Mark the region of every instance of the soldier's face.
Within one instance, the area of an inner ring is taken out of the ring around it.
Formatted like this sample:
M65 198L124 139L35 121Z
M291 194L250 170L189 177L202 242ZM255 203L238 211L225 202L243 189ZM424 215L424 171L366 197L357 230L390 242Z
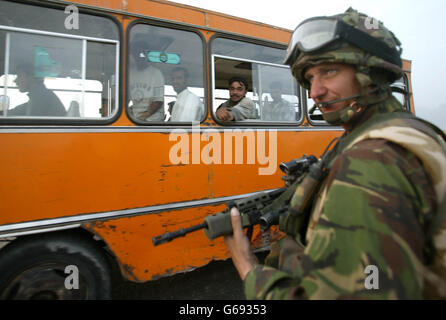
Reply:
M360 93L360 85L356 78L356 71L353 66L345 64L327 64L329 63L315 66L308 69L305 73L305 78L311 84L310 92L310 96L314 101L316 103L327 102L348 97ZM339 110L351 104L354 99L327 105L321 109L323 113L331 112Z

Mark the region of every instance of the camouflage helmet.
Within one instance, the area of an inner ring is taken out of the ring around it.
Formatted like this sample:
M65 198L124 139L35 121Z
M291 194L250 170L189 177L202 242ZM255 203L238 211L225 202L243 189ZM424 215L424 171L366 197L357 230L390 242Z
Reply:
M403 76L400 42L391 31L384 27L382 23L349 7L345 13L328 17L318 17L305 20L298 26L294 32L288 48L285 63L289 65L294 76L303 87L309 89L309 84L304 77L305 72L308 67L324 63L339 63L355 65L357 70L357 77L362 88L367 87L372 84L391 83ZM321 27L321 21L327 25ZM307 28L300 28L306 24ZM315 35L311 40L311 33ZM333 33L328 34L327 29Z

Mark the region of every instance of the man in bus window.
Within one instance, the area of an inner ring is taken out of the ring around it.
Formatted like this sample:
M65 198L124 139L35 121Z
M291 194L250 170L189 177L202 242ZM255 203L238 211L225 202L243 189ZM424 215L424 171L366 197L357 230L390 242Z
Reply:
M62 103L53 91L46 88L43 78L38 78L34 76L33 68L31 64L25 64L17 66L17 76L15 82L20 92L26 92L29 98L27 102L7 111L7 116L20 116L49 117L47 116L56 117L62 117L66 115L66 111Z
M200 100L200 98L190 91L187 87L188 72L187 69L181 67L177 67L172 70L172 85L174 89L177 94L177 99L173 105L171 110L169 110L171 115L169 121L184 122L200 121L202 117L203 113L203 106Z
M401 299L446 298L446 220L441 220L446 203L446 138L442 130L404 110L400 102L392 95L391 84L403 75L400 42L380 21L370 29L369 17L350 8L345 13L329 17L317 17L305 20L295 30L289 45L285 62L300 85L309 90L310 95L328 123L345 128L343 136L312 166L301 182L298 178L292 189L272 205L288 210L279 218L279 228L287 236L272 244L270 254L262 266L251 250L249 240L243 232L240 215L236 207L231 210L233 234L224 238L240 276L244 281L247 299Z
M295 121L295 114L294 109L291 103L286 100L282 98L282 83L278 81L273 81L270 86L272 102L268 101L268 97L266 95L264 102L262 110L262 120L271 121Z
M244 79L240 77L233 77L228 81L229 87L230 99L219 106L216 112L216 115L218 119L225 122L232 121L238 121L255 118L255 106L254 102L250 99L245 96L248 90L248 82Z
M163 107L164 103L164 90L165 80L162 72L147 61L146 53L148 50L148 46L141 38L145 37L139 34L135 37L135 41L131 43L131 53L134 63L129 74L130 80L130 94L131 114L137 119L143 121L164 121L165 116Z

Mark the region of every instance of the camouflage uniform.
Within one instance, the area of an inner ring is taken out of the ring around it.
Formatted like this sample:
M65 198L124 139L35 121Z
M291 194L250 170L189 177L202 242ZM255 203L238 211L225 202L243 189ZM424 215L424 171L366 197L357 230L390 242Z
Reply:
M312 207L310 219L304 235L288 236L272 246L272 250L263 266L257 266L249 272L245 280L245 292L248 299L417 299L423 298L423 251L426 226L431 220L436 210L436 193L430 177L417 156L400 145L384 139L367 138L348 147L338 144L337 156L332 160L330 173L323 181ZM348 139L360 125L380 114L403 110L401 104L391 96L385 101L366 110L356 121L353 127L342 140ZM377 267L379 289L367 289L365 283L368 276L365 271L370 264ZM444 148L439 160L446 164ZM306 247L300 244L303 237Z
M356 39L345 34L322 43L318 28L304 27L327 18L318 17L308 20L296 28L289 46L285 63L289 65L294 76L301 85L310 90L310 86L304 76L309 67L329 63L349 64L355 66L357 80L361 89L359 93L343 100L354 99L354 103L332 112L323 113L324 119L331 124L344 125L346 132L330 153L320 161L328 171L319 183L312 183L317 193L310 192L311 181L317 181L311 170L299 185L295 184L288 214L280 218L280 229L289 235L273 245L264 265L259 265L250 270L245 279L245 291L247 299L420 299L426 297L446 297L446 220L440 220L446 213L439 214L438 207L446 212L446 146L442 132L404 111L401 104L392 96L389 84L402 76L399 40L379 22L378 28L367 28L368 17L350 8L345 13L334 18L361 31ZM376 50L367 45L377 39L387 44L388 49ZM302 47L302 43L318 43L313 47ZM309 42L302 40L312 36Z

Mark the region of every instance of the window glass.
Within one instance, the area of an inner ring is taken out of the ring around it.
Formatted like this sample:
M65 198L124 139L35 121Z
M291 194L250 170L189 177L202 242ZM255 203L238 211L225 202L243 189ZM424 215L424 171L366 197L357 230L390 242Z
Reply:
M410 101L409 96L410 95L404 94L409 92L408 81L407 77L405 74L403 77L394 82L391 86L393 90L393 94L403 106L405 110L409 110L410 112Z
M203 120L206 115L204 101L203 47L201 36L193 32L144 24L135 24L130 31L129 54L129 76L128 114L135 122L143 124L164 122L175 123L198 121Z
M0 96L0 119L27 118L58 118L66 120L75 119L98 119L109 118L116 113L118 97L118 54L119 48L117 25L102 17L79 14L79 29L73 31L65 28L64 21L67 16L63 10L39 7L3 1L0 5L2 10L0 16L0 61L5 61L0 66ZM13 20L8 17L17 14L19 18ZM104 35L108 38L96 38Z
M259 79L254 86L254 92L259 92L260 101L258 103L260 106L259 119L266 121L281 121L290 122L300 121L302 114L299 101L298 89L289 69L281 67L267 65L257 64L257 78Z
M217 119L223 122L233 121L254 122L270 122L283 123L301 121L302 117L299 92L299 88L288 67L282 64L285 54L285 50L241 41L223 38L217 38L212 41L213 65L213 111ZM239 94L232 94L231 87L237 84L247 88L244 97ZM235 79L242 82L230 83Z
M75 20L71 20L70 14L75 13L72 11L65 13L66 6L62 6L58 9L50 8L42 6L31 5L9 1L1 1L0 2L0 24L6 26L38 30L52 32L106 39L119 40L119 30L116 24L110 19L105 17L80 13L78 16L78 25L74 25Z
M225 58L227 57L214 56L214 68L215 72L214 83L214 97L213 110L216 114L217 119L221 120L225 120L217 110L220 108L229 108L234 115L236 121L267 122L295 122L301 120L301 111L296 83L290 73L289 68L282 65L275 65ZM239 93L232 95L231 88L240 84L239 79L246 81L246 85L242 84L243 88L247 86L247 90L244 97ZM236 79L234 83L231 82Z
M276 64L282 64L285 57L286 49L280 49L257 44L250 43L237 40L230 39L224 38L215 38L212 42L212 54L219 55L257 61L266 62Z

